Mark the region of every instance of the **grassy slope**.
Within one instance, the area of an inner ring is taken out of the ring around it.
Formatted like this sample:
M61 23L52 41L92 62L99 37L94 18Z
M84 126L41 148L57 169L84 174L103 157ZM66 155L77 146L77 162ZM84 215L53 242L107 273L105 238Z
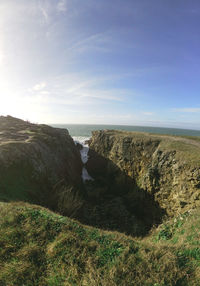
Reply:
M85 226L73 220L56 214L44 208L24 203L0 203L0 286L11 286L48 285L52 286L73 285L115 286L119 285L164 286L195 286L200 285L200 210L185 214L162 224L147 237L142 239L135 239L116 232L107 232L94 228ZM185 138L181 141L177 140L170 140L170 136L159 136L162 140L161 147L168 150L178 149L178 156L183 157L196 166L196 162L200 163L200 154L198 145L199 139ZM6 184L10 184L10 193L16 188L14 181L10 182L8 176ZM143 137L149 140L149 134L131 134L139 139ZM25 179L19 184L26 185ZM192 144L191 139L198 144ZM24 200L23 196L17 199ZM129 134L124 132L122 136ZM153 138L159 138L156 134Z
M18 286L41 285L59 286L66 285L87 285L110 286L114 285L169 286L200 285L200 211L198 210L186 214L171 221L166 222L144 239L134 239L116 232L107 232L95 228L84 226L73 220L56 214L42 207L21 203L0 203L0 285Z

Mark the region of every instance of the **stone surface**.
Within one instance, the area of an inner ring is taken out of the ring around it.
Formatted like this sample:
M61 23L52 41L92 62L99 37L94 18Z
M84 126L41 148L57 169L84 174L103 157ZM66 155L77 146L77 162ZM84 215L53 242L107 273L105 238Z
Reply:
M134 184L135 189L144 191L152 196L162 209L164 209L169 216L200 206L200 139L196 138L184 138L180 137L152 135L145 133L126 132L116 131L94 131L90 143L90 158L87 165L88 170L91 175L95 177L99 174L103 175L107 174L114 177L114 181L124 183L125 177L131 179Z
M55 190L58 191L57 185L64 185L77 186L82 183L81 175L82 165L80 154L67 130L55 128L45 125L34 124L15 118L9 116L5 117L1 116L0 119L0 197L1 201L20 200L33 202L46 205L55 204L56 197L53 193Z

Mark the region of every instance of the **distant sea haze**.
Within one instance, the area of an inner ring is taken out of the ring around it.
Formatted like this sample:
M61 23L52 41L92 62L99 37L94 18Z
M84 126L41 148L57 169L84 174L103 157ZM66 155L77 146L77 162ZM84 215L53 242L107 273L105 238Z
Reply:
M171 128L153 127L138 126L108 125L94 125L74 124L51 124L52 127L66 128L69 132L72 137L91 137L92 133L92 131L99 130L103 130L107 129L114 130L135 131L140 132L144 132L160 134L177 135L196 136L200 136L200 131L196 130L179 129L175 128Z

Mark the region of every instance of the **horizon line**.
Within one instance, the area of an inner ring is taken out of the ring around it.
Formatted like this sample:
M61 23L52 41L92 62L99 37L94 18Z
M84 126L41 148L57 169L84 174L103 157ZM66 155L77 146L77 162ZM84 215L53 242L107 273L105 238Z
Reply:
M121 124L117 124L101 123L103 124L95 123L94 124L88 123L46 123L44 124L51 125L79 125L96 126L119 126L136 127L141 127L156 128L173 129L189 130L194 131L199 131L200 133L200 127L199 129L195 129L188 127L187 128L181 127L172 127L160 126L144 125L137 125Z

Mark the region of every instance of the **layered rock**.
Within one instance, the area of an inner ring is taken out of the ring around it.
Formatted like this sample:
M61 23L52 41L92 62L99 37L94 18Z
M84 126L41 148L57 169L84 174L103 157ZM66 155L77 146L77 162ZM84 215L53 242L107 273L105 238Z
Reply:
M188 138L160 135L151 135L146 133L142 133L115 131L110 131L97 131L93 132L90 144L90 158L87 167L89 172L94 178L100 176L113 177L113 185L122 184L125 192L130 180L132 184L132 189L128 193L128 198L133 201L140 199L141 201L145 193L150 195L168 215L173 215L195 207L200 206L200 139L196 138Z
M58 197L54 192L59 192L59 186L63 191L63 186L78 187L82 182L81 176L82 168L82 164L80 154L75 145L67 130L55 128L45 125L34 124L15 118L9 116L5 117L1 116L0 119L0 201L20 200L33 202L45 205L50 207L57 203Z

